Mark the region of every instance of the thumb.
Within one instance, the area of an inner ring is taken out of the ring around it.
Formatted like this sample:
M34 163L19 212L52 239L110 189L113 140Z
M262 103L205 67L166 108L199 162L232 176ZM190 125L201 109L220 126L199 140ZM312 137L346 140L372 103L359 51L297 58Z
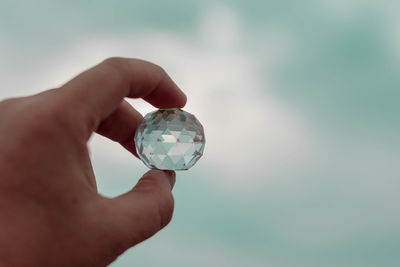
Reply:
M145 173L132 190L118 197L109 200L107 212L109 232L115 239L115 250L119 250L120 253L150 237L160 230L169 223L172 217L174 205L174 200L171 191L175 182L175 171L170 171L151 170Z

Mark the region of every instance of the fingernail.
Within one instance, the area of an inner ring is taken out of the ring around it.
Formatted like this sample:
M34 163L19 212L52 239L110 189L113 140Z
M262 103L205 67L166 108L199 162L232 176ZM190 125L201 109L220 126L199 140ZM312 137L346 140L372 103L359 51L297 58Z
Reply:
M176 178L176 173L174 171L170 170L165 170L164 172L166 173L169 179L168 179L171 186L171 188L172 190L175 184Z

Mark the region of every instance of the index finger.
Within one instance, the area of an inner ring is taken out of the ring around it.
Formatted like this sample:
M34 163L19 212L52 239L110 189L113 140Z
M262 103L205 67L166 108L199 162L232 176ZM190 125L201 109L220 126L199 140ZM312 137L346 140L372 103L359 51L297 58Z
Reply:
M142 98L154 106L160 108L184 107L186 100L186 96L177 86L161 67L152 63L138 59L118 58L109 58L92 68L82 73L70 81L60 88L63 98L76 113L76 116L85 120L90 132L94 131L102 121L116 109L125 97L138 98Z

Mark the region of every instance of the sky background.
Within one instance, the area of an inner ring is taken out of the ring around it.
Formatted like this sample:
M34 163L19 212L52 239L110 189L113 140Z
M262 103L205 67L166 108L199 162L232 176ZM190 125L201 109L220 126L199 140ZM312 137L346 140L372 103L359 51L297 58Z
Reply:
M80 72L111 56L135 57L151 61L162 66L189 97L186 110L196 115L204 126L207 140L204 156L191 170L178 173L174 192L176 204L173 221L157 235L124 253L112 266L235 266L312 267L351 266L355 267L400 266L400 122L400 5L398 1L341 0L201 1L196 0L136 1L76 1L16 1L0 0L0 99L31 94L61 85ZM144 164L116 144L99 136L93 136L89 146L100 193L109 196L116 196L129 190L146 170ZM129 100L143 114L155 109L140 100Z

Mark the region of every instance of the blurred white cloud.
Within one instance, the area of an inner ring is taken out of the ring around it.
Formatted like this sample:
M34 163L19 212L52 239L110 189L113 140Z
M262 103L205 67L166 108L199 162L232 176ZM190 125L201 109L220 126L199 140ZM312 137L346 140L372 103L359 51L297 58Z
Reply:
M18 64L18 69L9 69L8 74L21 84L8 84L2 88L11 88L1 91L2 96L16 94L10 89L17 87L22 94L32 93L59 85L85 69L109 56L138 57L162 65L188 96L188 103L185 109L195 114L204 125L207 141L204 157L198 163L198 168L211 168L219 177L205 177L209 183L234 190L248 190L270 182L275 173L283 168L300 166L310 161L313 148L312 137L305 120L299 112L285 104L272 94L268 87L272 85L267 81L271 74L260 68L258 55L246 47L246 33L241 26L241 22L233 10L221 5L208 10L198 23L197 32L185 35L168 32L149 30L125 35L89 36L74 44L49 50L47 56L38 62L27 62L23 65ZM98 160L113 161L117 164L132 164L131 154L121 151L120 147L96 136L92 143L92 149ZM271 40L269 48L269 42L264 43L264 56L278 60L277 55L285 55L284 50L279 53L276 46L279 40ZM153 108L139 100L131 100L136 108L143 113L150 112ZM22 81L18 78L18 72L28 74L29 78ZM261 38L269 38L264 34ZM30 85L26 86L27 79Z
M265 79L269 74L259 69L257 56L246 49L243 42L246 36L239 26L240 22L232 10L220 6L205 14L198 27L198 33L191 37L156 31L147 31L128 36L115 36L111 37L92 36L73 47L69 47L62 51L60 61L64 67L60 69L49 67L54 82L63 80L93 63L99 61L108 56L139 57L159 64L165 68L176 82L188 94L188 103L185 109L195 114L204 125L207 141L204 158L198 162L198 168L211 168L219 174L219 178L209 177L207 182L236 190L250 189L266 183L275 172L289 165L300 165L308 161L313 150L312 137L305 121L301 114L278 100L265 86ZM101 139L94 139L93 150L107 160L126 161L129 155L122 152L120 148ZM139 111L146 113L154 108L134 99L132 102ZM267 43L264 52L269 53Z
M169 246L171 252L180 251L190 256L181 260L183 266L199 253L207 260L223 261L225 256L234 258L228 263L244 265L257 245L250 242L261 241L265 243L265 251L278 254L272 256L273 266L298 266L290 263L301 252L314 251L347 257L344 251L352 247L354 241L361 252L366 247L362 247L363 240L368 240L378 248L381 242L379 235L398 233L399 214L398 175L398 145L382 129L382 135L375 136L371 133L376 124L358 131L331 121L322 122L305 115L292 104L288 104L276 95L273 72L276 67L302 52L291 33L297 27L269 24L261 27L263 31L244 26L235 10L223 5L210 5L191 32L180 32L149 28L130 32L81 35L78 40L58 46L50 47L41 55L26 53L26 59L22 56L15 59L21 53L15 43L0 39L0 97L32 93L59 85L81 71L109 56L119 56L143 58L163 66L188 96L187 110L195 114L205 126L207 141L205 155L189 173L200 174L201 180L178 181L176 193L188 193L177 202L178 222L181 228L172 230L171 234L179 237L155 240L149 246L143 245L144 254ZM112 169L99 175L119 175L118 171L125 169L128 177L132 171L137 176L136 170L145 171L144 165L118 146L100 137L94 137L91 143L95 169L104 166ZM333 25L347 26L341 19L353 20L366 11L360 7L362 0L350 1L328 1L321 12L319 4L314 4L324 17L328 16ZM241 246L228 239L236 236L242 222L258 237L250 240L249 251L235 257ZM391 48L400 56L400 21L397 16L392 16L389 41L393 41ZM203 213L195 230L185 232L182 225L194 222L190 217L197 212L190 213L183 204L194 205ZM218 222L208 210L216 205L217 212L225 212L219 222L233 229L230 237L223 241L224 230L215 226ZM316 38L312 32L300 31L305 45L310 46L310 50L325 48L329 44L314 44ZM130 100L142 114L155 109L140 100ZM122 187L121 177L116 180L99 177L100 181L110 187L115 183ZM327 81L323 78L313 80L322 93ZM322 108L317 102L324 99L317 95L307 103ZM266 263L265 257L258 255L250 265ZM219 253L218 237L225 246L233 246ZM142 247L138 247L135 254L127 254L127 261L138 256ZM367 1L370 6L377 6L388 11L388 6ZM356 255L352 259L359 257L359 266L374 266L363 264L368 261ZM314 26L320 18L310 16L310 21ZM318 68L327 68L326 62L318 62ZM189 190L179 190L179 185L188 185ZM305 256L312 260L316 254L310 253ZM170 262L181 262L164 255ZM202 237L211 239L203 242L197 241ZM387 145L377 149L386 139ZM282 265L287 256L289 264ZM304 14L315 12L303 9ZM398 14L400 7L391 11ZM371 82L373 77L362 77ZM158 260L149 255L147 260ZM327 261L322 256L320 264ZM197 198L189 198L198 192ZM201 221L202 216L211 219ZM320 116L325 119L323 109ZM361 97L363 93L353 92ZM203 202L205 196L211 199ZM291 21L286 17L281 20Z

